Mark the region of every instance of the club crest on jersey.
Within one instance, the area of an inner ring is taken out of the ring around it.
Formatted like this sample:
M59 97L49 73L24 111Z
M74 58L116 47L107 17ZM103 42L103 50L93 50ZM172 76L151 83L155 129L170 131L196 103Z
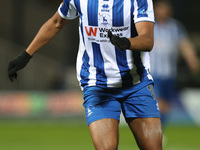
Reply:
M102 23L100 24L106 26L110 24L108 23L111 22L111 18L109 14L105 13L103 13L99 15L99 21Z

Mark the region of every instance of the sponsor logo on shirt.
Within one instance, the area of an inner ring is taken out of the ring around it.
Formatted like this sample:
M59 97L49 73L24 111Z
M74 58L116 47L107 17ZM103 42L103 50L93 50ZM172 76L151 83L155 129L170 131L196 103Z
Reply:
M96 37L97 32L97 28L95 27L96 28L92 27L86 27L85 25L85 30L88 36L92 36Z
M146 10L144 8L141 12L140 10L140 14L146 14Z
M103 4L102 7L101 12L109 12L109 5L107 4Z
M152 10L150 11L144 9L140 11L139 14L148 14L149 12L149 14L153 12Z
M107 28L105 27L101 28L90 26L86 26L84 27L86 35L88 36L88 40L92 41L101 42L109 42L108 38L107 33L109 30L115 35L122 37L124 36L123 33L124 32L125 32L129 29L128 25L127 27L117 27Z

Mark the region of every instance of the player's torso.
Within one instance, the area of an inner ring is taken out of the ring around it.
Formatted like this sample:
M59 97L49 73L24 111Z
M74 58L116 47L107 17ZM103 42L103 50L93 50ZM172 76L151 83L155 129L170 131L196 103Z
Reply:
M128 86L139 82L139 78L137 72L136 74L134 78L131 70L134 68L132 51L129 50L125 51L121 51L117 49L111 43L107 35L108 30L111 30L112 33L121 37L132 37L131 32L134 25L134 19L133 21L134 13L134 7L136 7L138 1L134 0L74 0L75 6L78 11L80 19L80 43L79 52L77 60L77 75L80 82L82 86L87 85L97 85L101 86L104 85L108 87L115 87ZM143 72L144 67L141 63L141 60L137 58L134 63L137 63L138 67L137 69ZM141 57L138 54L137 57Z
M95 42L100 44L102 43L109 42L109 40L107 37L107 30L111 30L113 34L120 36L130 37L131 25L131 21L133 17L131 8L132 4L130 4L134 1L128 0L81 0L76 2L80 2L79 7L80 5L80 8L79 13L81 21L82 33L84 37L85 42Z

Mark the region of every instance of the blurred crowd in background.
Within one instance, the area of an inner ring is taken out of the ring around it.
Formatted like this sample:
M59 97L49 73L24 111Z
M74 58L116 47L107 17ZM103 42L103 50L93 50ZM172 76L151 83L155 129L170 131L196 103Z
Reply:
M62 0L7 0L5 1L0 1L0 12L1 16L0 23L0 43L1 47L0 54L1 57L0 62L0 92L33 91L55 91L80 90L76 76L76 70L75 66L79 40L78 37L78 30L79 20L78 18L74 20L69 24L70 28L64 28L60 34L52 41L33 56L33 58L26 68L22 70L18 73L18 80L12 83L8 80L7 71L8 62L22 52L29 44L43 23L54 14ZM180 21L180 22L185 29L188 38L193 46L196 57L200 62L200 20L198 19L200 14L198 10L199 9L200 1L190 0L171 0L171 4L173 11L173 17ZM177 78L175 79L175 83L178 90L176 91L183 91L187 88L191 88L200 90L200 71L197 69L195 73L190 70L183 56L178 55L177 64ZM175 109L176 116L178 114ZM154 2L160 1L159 0L155 0Z

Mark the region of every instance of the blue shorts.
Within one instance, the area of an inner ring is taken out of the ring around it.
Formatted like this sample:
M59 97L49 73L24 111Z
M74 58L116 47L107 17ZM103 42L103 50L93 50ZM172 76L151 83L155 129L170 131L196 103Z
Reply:
M84 88L84 102L83 106L85 107L86 117L87 122L88 126L94 121L106 118L111 118L115 119L120 120L120 115L122 110L125 119L130 118L146 118L159 117L160 119L160 113L153 86L152 84L144 87L143 88L136 91L134 90L134 86L129 88L112 88L92 87L88 87Z

